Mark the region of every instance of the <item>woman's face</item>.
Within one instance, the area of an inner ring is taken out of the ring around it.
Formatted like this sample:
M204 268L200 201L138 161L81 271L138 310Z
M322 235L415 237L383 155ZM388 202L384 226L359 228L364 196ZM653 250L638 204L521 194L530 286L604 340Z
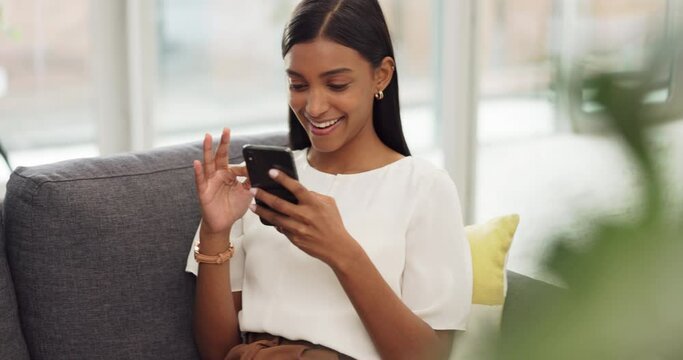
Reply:
M356 139L375 134L372 122L373 96L377 91L377 75L371 64L360 55L357 51L334 42L319 38L312 42L295 44L284 58L289 80L289 105L308 134L314 149L323 152L333 152Z

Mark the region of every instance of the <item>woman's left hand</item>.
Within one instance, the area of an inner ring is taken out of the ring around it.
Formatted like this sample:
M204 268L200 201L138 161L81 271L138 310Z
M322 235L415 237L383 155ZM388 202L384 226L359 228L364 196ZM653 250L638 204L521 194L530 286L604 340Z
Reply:
M359 245L350 235L345 228L334 198L307 190L301 183L278 170L271 170L269 174L277 182L293 193L298 200L297 205L260 189L252 188L255 198L267 204L273 211L261 206L251 205L252 211L272 224L296 246L308 254L334 267L344 260L352 258L352 250Z

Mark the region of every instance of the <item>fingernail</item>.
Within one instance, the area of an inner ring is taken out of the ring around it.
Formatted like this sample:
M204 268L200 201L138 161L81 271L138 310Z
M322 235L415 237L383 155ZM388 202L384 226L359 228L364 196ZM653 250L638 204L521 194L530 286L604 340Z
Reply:
M252 195L256 195L258 189L254 187L253 187L249 189L250 193L252 193Z
M252 203L252 204L249 205L249 208L251 211L255 211L256 209L256 205Z
M279 175L279 171L275 169L270 169L269 171L269 175L271 178L275 178Z

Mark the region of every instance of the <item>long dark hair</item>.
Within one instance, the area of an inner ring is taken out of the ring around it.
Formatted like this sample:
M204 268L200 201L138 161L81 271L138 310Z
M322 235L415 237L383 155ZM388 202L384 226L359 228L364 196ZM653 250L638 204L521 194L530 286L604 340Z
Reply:
M376 68L380 66L382 60L386 57L394 58L393 46L383 13L377 0L303 0L295 9L291 19L285 29L282 41L282 53L283 59L295 44L314 41L319 36L355 50ZM410 153L402 129L400 114L398 82L398 74L395 70L392 80L384 91L384 99L374 101L373 110L373 125L378 136L385 145L407 157ZM297 119L290 107L289 112L290 146L294 149L301 149L312 146L306 132Z

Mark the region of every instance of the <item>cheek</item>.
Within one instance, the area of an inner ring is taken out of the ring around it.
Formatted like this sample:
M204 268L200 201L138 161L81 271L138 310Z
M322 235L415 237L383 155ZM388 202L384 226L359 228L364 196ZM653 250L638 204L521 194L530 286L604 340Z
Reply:
M304 106L305 106L306 99L303 93L290 92L289 95L289 104L292 109L296 112L297 112Z
M368 116L372 113L373 104L372 97L369 97L367 93L363 91L360 91L351 98L347 99L346 105L349 110L349 112L353 112L356 116L364 118Z
M353 117L365 117L372 112L373 100L373 95L361 89L351 89L342 93L336 93L332 92L328 93L327 98L328 106L332 109L345 113ZM289 97L289 106L297 115L306 108L307 101L307 93L290 92Z
M304 124L305 120L303 120L301 112L304 108L306 104L306 99L304 95L299 93L290 92L289 97L289 106L293 113L295 114L296 118L301 125L305 127L306 125Z
M337 107L347 113L359 116L366 116L367 112L372 110L372 102L368 96L366 91L356 90L337 95L335 103Z

